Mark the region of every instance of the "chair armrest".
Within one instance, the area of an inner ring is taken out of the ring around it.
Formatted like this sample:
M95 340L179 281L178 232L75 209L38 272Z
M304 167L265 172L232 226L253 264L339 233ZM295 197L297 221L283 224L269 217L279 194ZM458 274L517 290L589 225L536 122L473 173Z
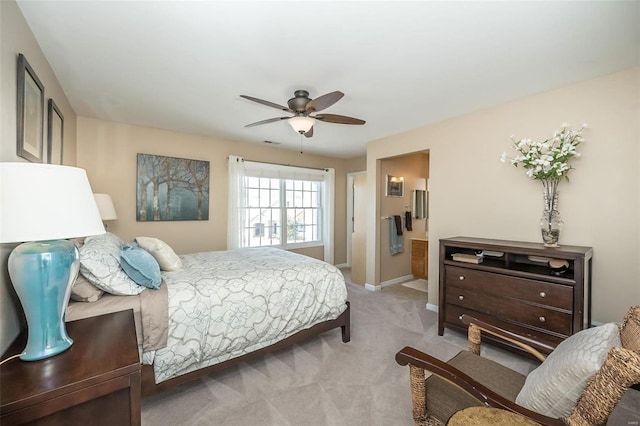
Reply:
M436 358L414 348L406 347L396 354L395 358L397 363L403 366L410 365L429 371L463 390L484 405L498 408L513 412L528 418L543 425L552 426L563 426L564 422L560 419L548 417L520 406L493 391L456 368Z
M479 344L479 336L477 342L472 342L471 336L473 332L471 327L475 326L481 331L517 346L533 355L542 362L546 357L550 353L556 348L534 339L523 336L495 326L475 318L466 314L462 314L461 320L464 324L470 327L469 331L470 337L470 344ZM478 354L475 350L471 351Z

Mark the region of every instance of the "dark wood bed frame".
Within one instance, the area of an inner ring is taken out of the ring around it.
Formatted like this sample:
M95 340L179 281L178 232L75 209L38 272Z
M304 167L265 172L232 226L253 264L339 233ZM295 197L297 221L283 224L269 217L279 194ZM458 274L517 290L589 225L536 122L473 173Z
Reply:
M345 344L350 341L350 303L346 302L347 308L338 318L317 324L308 329L302 330L287 338L264 348L217 364L182 375L176 377L156 384L152 365L143 365L141 373L142 397L147 397L180 385L220 371L235 365L301 342L326 331L339 327L341 327L342 336L342 340Z

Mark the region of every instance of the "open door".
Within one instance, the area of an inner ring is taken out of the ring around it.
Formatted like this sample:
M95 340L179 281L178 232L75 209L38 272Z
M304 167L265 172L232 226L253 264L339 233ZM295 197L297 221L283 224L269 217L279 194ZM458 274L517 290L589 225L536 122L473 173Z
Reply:
M353 211L351 241L351 281L356 284L364 285L366 280L366 173L353 174Z

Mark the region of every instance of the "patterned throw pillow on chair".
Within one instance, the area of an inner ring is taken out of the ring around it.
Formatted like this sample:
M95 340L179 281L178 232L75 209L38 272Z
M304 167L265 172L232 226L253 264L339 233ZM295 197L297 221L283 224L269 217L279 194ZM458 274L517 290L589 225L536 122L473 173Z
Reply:
M543 363L528 375L524 385L516 399L516 403L544 415L555 418L565 417L569 415L583 392L590 378L600 370L611 348L621 346L618 326L614 322L600 326L583 330L571 336L559 344Z

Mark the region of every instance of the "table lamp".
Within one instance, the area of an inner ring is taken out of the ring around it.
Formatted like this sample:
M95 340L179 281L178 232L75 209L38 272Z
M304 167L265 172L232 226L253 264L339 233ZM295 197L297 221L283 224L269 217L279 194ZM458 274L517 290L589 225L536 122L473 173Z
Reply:
M11 243L22 242L11 253L8 260L9 275L24 310L28 329L27 344L20 358L25 361L34 361L50 357L68 349L73 343L66 333L64 318L72 284L76 278L79 270L79 253L74 243L65 239L101 234L105 232L85 170L73 167L25 162L21 163L0 163L0 243Z
M112 221L118 219L114 204L109 194L99 193L94 193L93 195L95 200L102 220L104 225L105 229L108 229L107 221Z

